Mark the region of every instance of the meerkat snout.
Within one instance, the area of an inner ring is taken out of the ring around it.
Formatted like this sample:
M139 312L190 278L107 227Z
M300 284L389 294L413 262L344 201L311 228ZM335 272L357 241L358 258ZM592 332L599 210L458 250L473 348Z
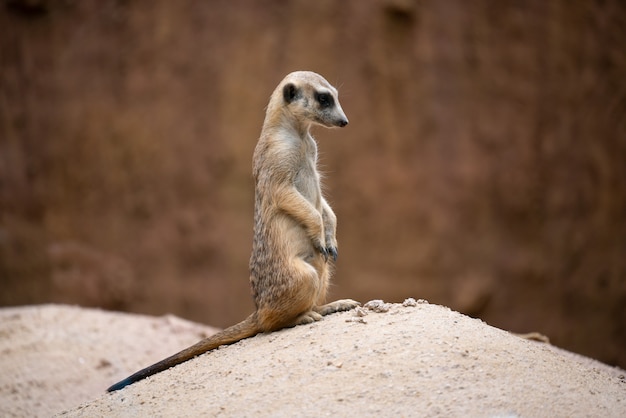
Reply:
M342 109L338 106L335 110L335 116L332 121L330 125L326 125L329 127L338 127L342 128L348 125L349 122Z

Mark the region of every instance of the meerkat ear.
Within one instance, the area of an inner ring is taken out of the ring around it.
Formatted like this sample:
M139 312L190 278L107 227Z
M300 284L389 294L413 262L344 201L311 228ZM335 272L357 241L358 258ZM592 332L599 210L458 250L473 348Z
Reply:
M283 94L284 100L287 104L291 103L297 96L298 94L298 90L294 84L290 83L289 83L284 86L283 90Z

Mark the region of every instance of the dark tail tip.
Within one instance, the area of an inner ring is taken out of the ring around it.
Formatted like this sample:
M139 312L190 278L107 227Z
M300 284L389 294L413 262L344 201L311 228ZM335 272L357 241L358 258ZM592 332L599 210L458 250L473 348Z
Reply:
M113 392L121 389L135 382L129 378L127 378L111 386L107 389L107 392Z

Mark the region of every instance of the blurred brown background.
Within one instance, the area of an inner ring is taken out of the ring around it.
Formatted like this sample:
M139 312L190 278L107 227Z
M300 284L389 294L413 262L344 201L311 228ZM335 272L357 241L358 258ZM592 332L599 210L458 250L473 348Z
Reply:
M558 345L626 368L626 7L623 1L357 1L241 1L3 0L0 9L0 302L1 306L59 302L154 314L172 313L207 324L225 326L244 318L253 308L248 289L248 262L252 237L253 192L251 160L269 95L285 74L296 69L316 70L337 86L351 125L341 130L316 129L329 199L339 218L340 255L331 296L400 301L407 297L423 298L481 318L493 325L518 332L541 331Z

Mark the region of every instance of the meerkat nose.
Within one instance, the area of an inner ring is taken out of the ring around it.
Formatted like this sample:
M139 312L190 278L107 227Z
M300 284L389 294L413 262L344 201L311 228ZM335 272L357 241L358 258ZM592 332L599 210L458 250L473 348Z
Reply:
M348 125L348 120L346 119L343 119L339 120L337 124L338 124L339 127L346 127L344 126Z

